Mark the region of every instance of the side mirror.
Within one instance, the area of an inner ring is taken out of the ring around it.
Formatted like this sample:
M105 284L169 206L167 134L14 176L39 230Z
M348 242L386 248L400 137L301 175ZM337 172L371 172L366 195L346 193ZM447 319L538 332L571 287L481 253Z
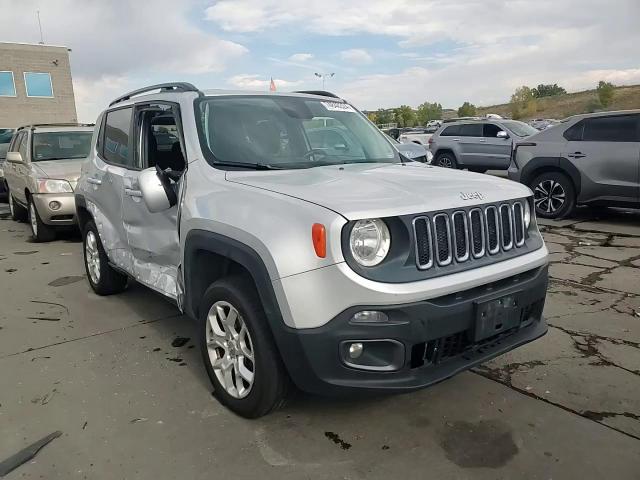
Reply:
M24 161L22 157L20 152L7 152L6 159L8 162L17 163L24 163Z
M162 170L153 167L141 171L138 177L138 181L143 200L151 213L157 213L168 209L177 204L177 197L176 193L171 185L170 180Z
M497 139L498 138L506 139L509 138L509 134L506 131L502 130L496 134Z

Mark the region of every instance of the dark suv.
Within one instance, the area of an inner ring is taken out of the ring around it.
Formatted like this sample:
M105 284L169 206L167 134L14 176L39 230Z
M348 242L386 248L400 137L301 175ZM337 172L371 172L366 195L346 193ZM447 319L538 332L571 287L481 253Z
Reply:
M430 149L434 156L434 165L449 168L467 168L472 171L483 172L489 169L507 170L509 164L514 140L519 141L531 135L538 133L536 129L522 122L502 119L487 119L455 122L444 126L430 138L429 143Z
M607 112L574 116L515 145L513 158L508 172L510 179L526 184L534 191L536 212L539 216L547 218L560 218L569 215L576 204L585 204L607 206L624 206L639 207L640 200L640 109L631 111Z

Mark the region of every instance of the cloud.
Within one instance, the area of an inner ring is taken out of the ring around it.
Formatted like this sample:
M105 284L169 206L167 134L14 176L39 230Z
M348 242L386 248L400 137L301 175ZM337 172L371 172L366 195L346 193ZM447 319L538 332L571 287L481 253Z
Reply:
M343 61L358 65L362 65L370 63L374 60L372 57L366 50L362 49L351 49L340 52L340 56Z
M309 53L297 53L290 56L289 59L290 60L294 62L304 62L309 60L313 58L314 56L313 54Z
M235 75L229 78L227 82L235 88L251 90L269 90L271 79L262 77L256 74L238 74L240 75ZM301 84L301 81L291 81L275 78L273 80L277 89L285 89L294 87Z

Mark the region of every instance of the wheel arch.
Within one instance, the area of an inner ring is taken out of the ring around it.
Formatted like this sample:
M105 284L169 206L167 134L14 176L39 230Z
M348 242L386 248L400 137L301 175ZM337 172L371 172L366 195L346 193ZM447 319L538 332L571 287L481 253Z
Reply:
M78 221L78 225L80 232L83 232L88 222L93 220L93 217L86 205L86 201L83 195L76 194L74 198L75 198L76 211L76 216Z
M566 175L572 183L576 194L576 198L579 197L581 189L581 176L579 171L573 164L563 157L537 157L532 159L522 168L521 183L528 185L539 175L546 172L553 171Z

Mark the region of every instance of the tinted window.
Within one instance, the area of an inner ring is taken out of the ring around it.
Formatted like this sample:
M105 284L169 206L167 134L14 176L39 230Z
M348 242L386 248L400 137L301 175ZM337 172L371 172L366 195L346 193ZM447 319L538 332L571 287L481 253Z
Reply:
M35 133L33 137L33 162L50 160L67 159L83 159L88 156L90 148L92 133L90 132L66 131L68 132L57 132Z
M130 132L132 108L125 108L108 112L105 119L104 130L103 155L105 160L111 163L131 167L133 166L130 144Z
M623 116L601 117L590 118L584 120L584 128L583 141L598 141L621 142L633 142L639 140L638 133L638 115L624 115Z
M483 124L464 124L460 126L460 131L459 136L475 137L483 137Z
M502 131L502 128L494 124L485 124L483 128L483 136L486 137L492 138L496 138L498 132Z
M13 73L9 71L2 71L0 74L0 96L8 96L15 97L16 95Z
M453 125L445 128L440 134L440 136L455 136L459 135L460 129L460 125Z
M584 122L580 121L565 131L563 135L568 141L581 141L583 133L584 127Z
M48 73L25 72L24 77L27 95L31 97L53 97L53 91L50 74Z

